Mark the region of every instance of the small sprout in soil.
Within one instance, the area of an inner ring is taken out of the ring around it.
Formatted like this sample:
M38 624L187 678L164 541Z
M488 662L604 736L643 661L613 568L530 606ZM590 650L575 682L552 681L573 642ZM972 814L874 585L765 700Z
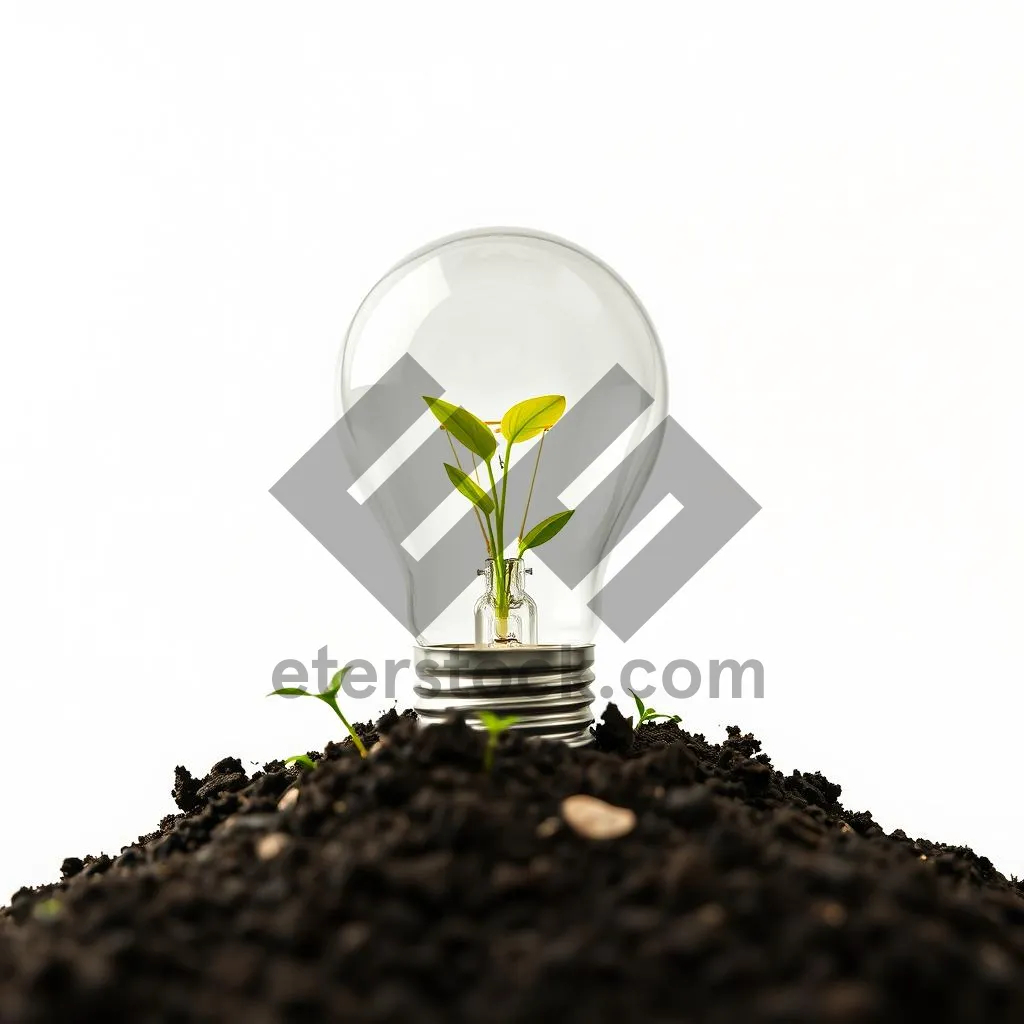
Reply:
M316 767L316 763L307 755L295 755L285 759L285 764L294 764L308 770L312 770Z
M677 723L681 721L681 717L678 714L672 715L665 713L658 713L652 708L647 708L639 696L633 690L627 691L632 695L636 703L638 711L638 720L635 727L637 729L646 722L651 722L662 717L670 722Z
M520 719L516 715L502 716L488 711L482 710L477 713L478 718L488 732L488 740L484 756L484 770L489 774L493 770L494 756L501 735Z
M36 904L33 910L33 915L37 920L46 921L51 921L61 916L64 908L62 903L58 898L50 897Z
M268 695L295 696L306 696L313 697L325 703L333 710L347 730L362 758L367 758L367 750L357 733L339 708L337 701L337 695L340 690L345 673L349 670L349 665L335 673L327 690L322 693L314 693L302 688L294 687L279 688Z

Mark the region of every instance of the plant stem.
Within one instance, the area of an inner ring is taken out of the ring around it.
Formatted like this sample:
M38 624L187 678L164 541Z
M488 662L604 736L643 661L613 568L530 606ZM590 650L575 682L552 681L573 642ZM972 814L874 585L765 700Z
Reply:
M323 697L324 701L332 708L347 730L362 758L367 758L367 751L359 736L341 711L336 701L332 698Z
M501 513L501 519L503 525L504 523L507 496L507 485L510 462L511 457L512 443L508 442L506 449L502 473Z
M501 517L502 527L504 526L505 514L507 503L507 484L511 458L512 442L508 441L506 448L502 476L501 511ZM505 606L507 608L511 600L511 589L512 575L506 571L504 580Z
M538 444L538 448L525 507L521 527L519 533L519 540L521 541L526 529L526 524L528 511L532 497L535 482L537 475L539 464L546 435L546 430L541 435L541 439Z
M490 536L490 540L487 545L492 552L495 547L495 541L493 528L491 523L490 516L486 516L486 520L488 532Z
M485 529L481 512L477 506L473 504L473 510L482 534L485 544L485 546L490 554L490 543ZM458 468L462 470L461 462L450 431L444 430L447 436ZM474 475L476 472L476 464L474 459Z
M495 580L497 615L499 619L503 618L507 620L508 604L505 585L505 571L503 521L503 510L499 503L499 492L490 461L487 466L495 507L496 549L492 555L495 567Z

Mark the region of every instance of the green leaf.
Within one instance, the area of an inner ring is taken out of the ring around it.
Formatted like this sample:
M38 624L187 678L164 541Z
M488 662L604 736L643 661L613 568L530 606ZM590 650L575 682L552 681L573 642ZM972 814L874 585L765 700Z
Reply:
M573 509L554 514L535 526L520 540L519 549L520 556L527 550L538 547L555 537L567 523L574 513Z
M493 736L498 735L506 730L515 723L519 721L519 716L512 715L502 716L486 710L481 710L477 712L477 716L488 732Z
M528 399L515 405L506 412L501 421L501 433L509 444L525 441L541 433L555 424L565 411L566 403L565 397L555 394Z
M495 435L489 427L467 410L440 399L423 396L429 409L451 435L473 453L487 461L492 458L497 446Z
M309 770L313 770L316 766L315 762L307 755L295 755L285 759L285 764L297 764Z
M332 696L336 694L340 691L344 677L349 670L351 666L345 666L335 673L327 689L324 693L317 696Z
M494 502L473 479L460 469L445 462L444 466L449 478L458 491L464 495L487 515L494 511Z
M636 693L630 689L628 692L632 695L637 706L639 718L638 720L638 724L642 723L646 713L645 705Z
M266 696L276 695L289 696L318 696L304 689L296 687L285 687L273 691Z
M64 911L64 905L59 899L51 897L35 904L32 910L33 917L38 920L45 921L50 921L54 920L62 915Z

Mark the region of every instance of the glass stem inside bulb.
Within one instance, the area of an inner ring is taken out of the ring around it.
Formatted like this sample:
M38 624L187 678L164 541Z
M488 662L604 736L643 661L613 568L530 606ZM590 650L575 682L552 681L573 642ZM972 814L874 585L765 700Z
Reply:
M485 577L485 592L477 602L475 610L475 640L479 645L500 646L537 643L537 610L535 602L524 590L525 570L521 559L506 559L503 564L490 558L481 572Z
M510 590L512 575L504 560L500 560L503 567L502 579L495 575L494 581L495 617L495 631L497 640L507 640L509 635L509 622ZM508 560L510 565L512 560Z

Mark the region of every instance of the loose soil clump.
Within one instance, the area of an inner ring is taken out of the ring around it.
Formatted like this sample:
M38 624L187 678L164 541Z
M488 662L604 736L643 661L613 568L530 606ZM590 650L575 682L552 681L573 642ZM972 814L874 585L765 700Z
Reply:
M5 1024L148 1024L321 1022L489 1024L532 1022L746 1024L847 1024L915 1021L998 1024L1024 1021L1024 893L973 852L882 831L869 814L844 810L839 787L819 774L776 772L756 739L732 727L721 745L662 722L636 731L612 706L586 750L503 736L490 775L482 770L486 738L459 721L423 730L409 713L358 729L371 754L360 760L350 742L329 745L311 771L272 762L250 777L236 758L225 758L201 779L178 767L172 792L181 811L114 857L68 857L57 883L17 892L0 916L0 1023Z

